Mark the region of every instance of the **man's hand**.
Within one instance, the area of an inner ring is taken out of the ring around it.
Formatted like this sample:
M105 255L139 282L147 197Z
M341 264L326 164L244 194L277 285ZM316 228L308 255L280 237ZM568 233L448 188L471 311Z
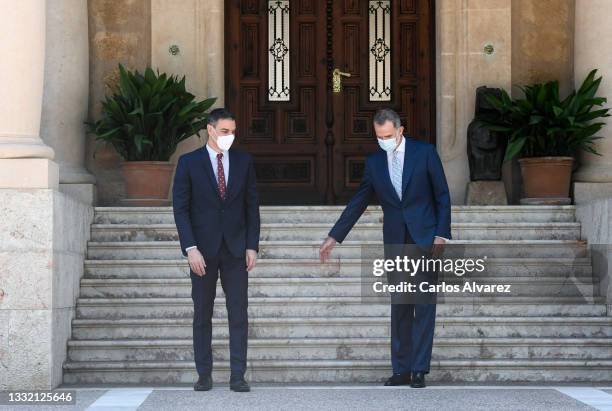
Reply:
M247 249L246 252L246 271L250 271L255 267L257 258L257 251L251 249Z
M442 238L439 237L435 237L434 240L432 247L432 257L436 258L443 254L444 248L445 243L446 245L446 240Z
M197 248L194 248L187 251L188 255L188 260L191 270L200 276L202 276L206 274L205 268L206 266L203 256Z
M321 263L325 263L329 256L333 248L336 244L337 243L335 239L329 236L328 236L320 247L320 259Z

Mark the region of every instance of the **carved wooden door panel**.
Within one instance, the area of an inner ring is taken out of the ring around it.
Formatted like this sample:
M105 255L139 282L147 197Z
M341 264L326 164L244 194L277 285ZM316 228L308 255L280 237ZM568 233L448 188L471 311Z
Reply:
M407 133L417 138L434 142L435 118L434 102L435 88L433 84L434 73L433 26L430 20L434 13L429 0L368 1L358 0L334 2L333 17L333 44L334 68L351 75L342 79L342 92L333 94L333 168L334 196L337 203L345 203L359 184L362 174L365 155L377 149L377 143L373 130L372 118L375 111L383 107L391 108L399 113Z
M226 87L226 106L237 115L236 145L254 154L258 185L262 204L323 204L346 203L360 182L365 155L378 149L372 126L372 114L380 107L390 107L399 112L409 134L433 142L435 113L434 100L433 0L362 1L354 0L333 1L297 0L236 0L226 2L226 37L225 41ZM335 93L332 86L334 68L352 75L342 78L342 91Z

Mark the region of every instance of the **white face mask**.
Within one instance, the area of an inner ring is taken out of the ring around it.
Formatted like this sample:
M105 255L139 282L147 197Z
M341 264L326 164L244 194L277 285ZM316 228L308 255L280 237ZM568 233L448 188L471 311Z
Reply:
M383 139L377 137L378 143L381 148L386 151L389 152L394 150L398 144L397 143L397 138Z
M221 150L225 151L229 150L233 142L235 137L232 133L228 135L218 135L217 138L217 144Z

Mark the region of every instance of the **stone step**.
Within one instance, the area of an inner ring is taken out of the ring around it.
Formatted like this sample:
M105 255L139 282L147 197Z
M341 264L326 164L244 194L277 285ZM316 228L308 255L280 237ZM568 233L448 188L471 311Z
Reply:
M478 337L551 338L589 338L612 337L612 317L604 316L553 316L541 317L509 316L448 316L438 315L436 319L435 337L474 338ZM386 316L348 317L267 317L249 318L249 338L308 338L312 339L325 338L390 338L390 318ZM72 321L72 338L77 340L154 339L185 339L192 338L192 318L164 318L128 319L89 319L77 318ZM213 318L213 338L228 338L228 323L226 318Z
M438 315L455 315L459 316L478 315L510 316L514 315L529 316L571 316L582 315L591 316L606 315L606 306L601 298L553 297L494 297L486 298L450 297L437 305ZM255 297L249 299L249 314L250 318L276 316L282 317L329 316L388 316L390 312L389 302L374 302L358 297ZM134 318L157 318L161 317L188 318L193 317L193 303L191 298L78 298L76 312L77 318L104 318L111 319ZM226 316L225 300L217 297L214 309L215 315L222 318Z
M612 360L562 360L527 359L504 360L433 360L431 366L432 368L427 381L462 382L589 382L610 382L612 378ZM290 383L321 382L340 383L344 382L359 383L382 382L391 374L389 360L248 360L246 378L253 383ZM64 384L192 384L198 378L193 361L105 361L103 362L67 362L64 366ZM213 378L216 382L226 384L229 379L229 363L225 361L218 361L214 363Z
M542 240L548 239L555 240L576 240L580 238L580 224L575 222L499 223L453 223L452 228L453 239L474 240ZM179 240L175 224L92 224L91 229L91 240L99 242L108 241L174 241ZM331 224L311 223L267 223L261 225L260 240L276 241L319 240L326 237L331 228ZM383 241L382 223L358 223L347 236L346 241L371 240Z
M441 337L434 340L432 360L471 360L529 358L534 359L612 359L612 337L606 338L467 338ZM390 360L389 338L291 338L253 339L249 340L248 355L249 360ZM105 341L87 340L68 342L68 359L75 362L88 361L194 361L193 339L168 340L152 339L150 340L123 340ZM214 361L229 361L229 339L214 339L212 345Z
M576 278L581 282L590 280L592 276L591 258L537 258L489 258L482 274L491 276L552 277ZM336 260L323 264L317 259L268 259L262 258L257 261L256 267L249 274L249 278L297 277L304 278L361 277L361 259L344 259L340 261ZM158 260L154 259L144 260L85 260L85 278L187 278L189 274L187 259L178 259ZM469 275L474 277L479 274L475 272Z
M463 252L462 255L476 257L527 257L576 258L589 256L585 241L563 240L457 240L449 250L456 252ZM179 241L154 241L100 242L89 241L88 246L88 259L178 259L182 257ZM315 259L319 257L320 241L260 241L259 257L268 259L301 258ZM382 249L382 242L370 241L360 241L354 242L346 241L334 248L331 254L331 259L360 258L364 247L370 252L377 249Z
M250 297L272 297L359 296L374 284L374 279L348 278L297 278L293 277L259 278L249 278L248 292ZM494 293L494 295L509 296L598 296L599 285L590 278L586 281L565 277L481 277L477 279L455 276L451 274L444 279L445 283L462 287L467 282L483 285L492 285L499 286L510 285L509 294L502 291ZM160 297L191 297L192 282L190 278L179 278L177 279L81 279L80 296L84 298L137 298ZM217 281L217 295L223 295L221 281ZM469 293L468 295L486 295L483 293Z
M466 222L575 222L575 206L539 206L511 205L509 206L452 206L452 221L456 223ZM299 223L308 222L333 224L338 218L345 206L260 206L261 223ZM174 224L174 217L171 207L95 207L94 224ZM359 220L361 222L382 222L382 210L380 206L369 206Z
M588 245L580 240L580 224L575 221L575 206L453 206L453 241L444 257L487 257L485 272L447 278L447 282L475 281L479 284L511 284L515 294L499 296L441 295L437 307L436 335L430 381L494 382L513 381L562 382L612 382L612 317L608 317L609 307L597 296L598 280L593 278ZM258 265L249 275L249 361L247 377L252 383L323 382L380 382L390 374L389 348L390 304L383 296L376 299L361 298L361 258L364 245L382 250L382 209L376 205L368 208L344 243L336 247L328 264L319 264L318 247L345 206L261 206L261 238ZM191 283L187 262L181 255L171 207L96 207L82 283L63 373L65 384L159 384L192 383L197 377L193 360ZM225 383L229 377L228 324L223 294L219 283L213 321L214 380Z

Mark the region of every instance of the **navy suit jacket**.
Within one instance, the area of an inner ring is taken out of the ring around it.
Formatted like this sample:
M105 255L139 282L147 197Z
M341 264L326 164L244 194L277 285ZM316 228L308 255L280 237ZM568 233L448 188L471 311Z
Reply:
M258 250L260 231L260 218L256 180L252 156L248 153L239 149L229 148L229 170L226 186L226 197L223 201L219 195L218 186L206 146L180 156L177 164L173 188L173 210L183 255L187 255L186 248L195 245L205 258L216 256L224 239L231 253L237 257L244 257L247 249Z
M428 246L432 244L435 236L451 239L451 208L449 191L443 168L435 147L431 144L406 136L404 164L402 178L402 199L401 202L391 182L388 168L387 153L380 149L366 158L363 178L357 191L328 235L341 243L367 207L373 193L376 194L383 210L383 236L385 244L405 244L406 228L416 244Z

